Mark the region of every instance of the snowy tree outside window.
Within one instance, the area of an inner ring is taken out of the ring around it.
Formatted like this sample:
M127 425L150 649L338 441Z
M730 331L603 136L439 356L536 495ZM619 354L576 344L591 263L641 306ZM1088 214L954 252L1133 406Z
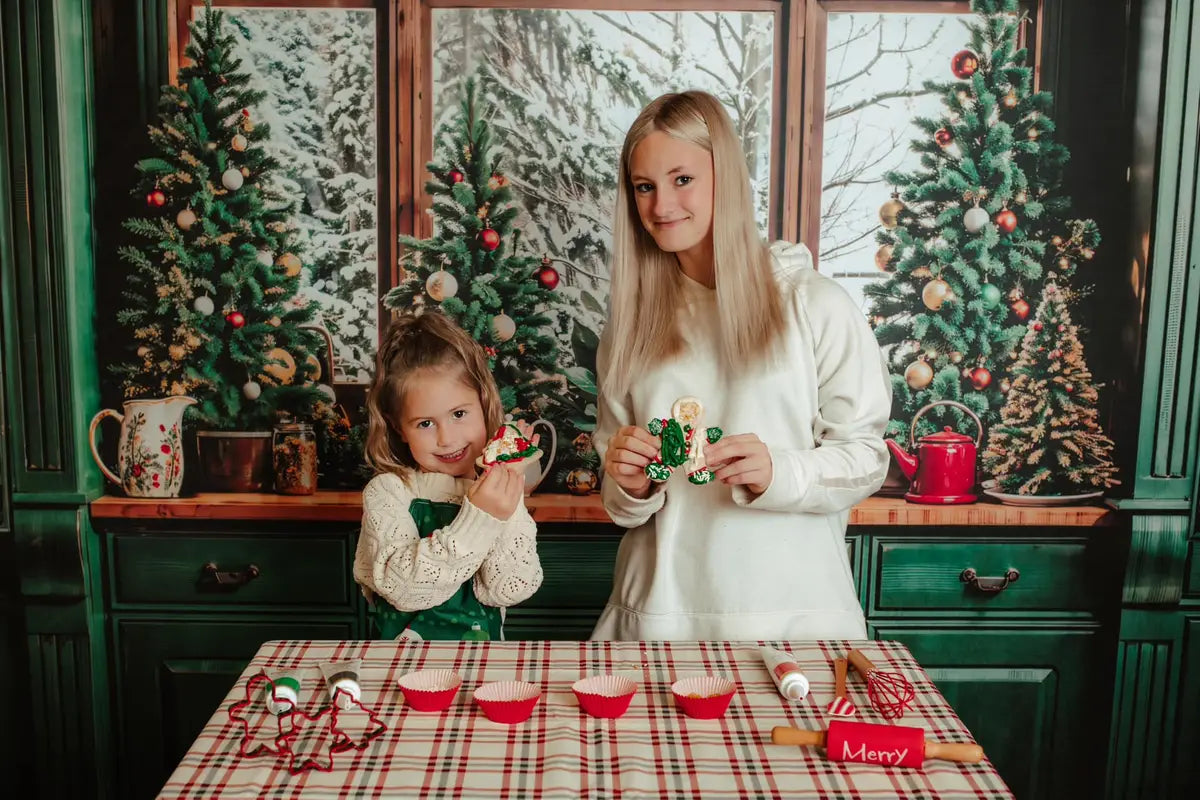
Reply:
M475 77L492 130L494 150L500 154L521 213L517 222L525 254L549 258L562 279L554 290L566 300L555 326L559 344L559 369L566 382L559 407L547 409L562 442L575 442L575 448L559 446L552 483L569 488L581 479L578 470L596 467L586 458L595 417L595 352L605 316L617 158L626 130L645 103L666 92L693 89L709 90L725 104L741 139L753 185L759 229L768 236L771 192L776 20L775 12L598 11L494 9L432 9L433 88L431 129L435 143L460 106L467 77Z
M223 7L227 21L239 37L235 54L242 59L242 70L251 75L251 86L268 94L255 113L271 127L271 137L265 148L281 163L282 188L297 200L304 263L302 293L318 305L320 322L331 332L334 344L335 381L367 382L377 343L378 268L376 106L376 19L374 10Z
M910 140L925 135L912 121L919 116L936 116L941 107L941 95L924 90L924 80L947 80L947 55L961 48L964 37L963 21L974 19L972 15L923 14L829 13L828 18L819 254L819 269L845 287L865 313L868 307L862 288L883 276L874 263L880 207L889 200L893 189L882 177L890 170L911 170L919 165L919 156L908 147Z

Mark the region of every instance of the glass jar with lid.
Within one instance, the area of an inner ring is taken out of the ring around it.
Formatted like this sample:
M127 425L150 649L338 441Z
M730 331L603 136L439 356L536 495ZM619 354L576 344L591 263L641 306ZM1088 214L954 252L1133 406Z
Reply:
M308 495L317 491L318 470L317 443L312 424L304 422L287 421L274 426L272 450L275 480L275 489L278 493L290 495Z

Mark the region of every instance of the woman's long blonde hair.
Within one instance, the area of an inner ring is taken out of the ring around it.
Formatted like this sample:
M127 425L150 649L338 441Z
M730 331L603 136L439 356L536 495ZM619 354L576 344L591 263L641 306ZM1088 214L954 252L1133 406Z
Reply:
M643 109L630 128L621 151L614 222L609 322L606 327L611 349L604 389L618 397L625 397L635 376L643 374L654 364L681 352L684 338L676 323L676 310L682 301L682 281L676 256L661 250L642 224L631 188L630 165L634 147L655 130L704 148L712 154L714 177L712 231L719 332L724 366L732 376L745 365L767 360L775 353L784 328L783 309L767 245L761 240L755 223L749 174L741 146L729 116L716 97L698 90L662 95Z
M366 459L376 474L391 473L399 475L406 482L417 465L400 432L400 418L406 393L423 369L458 369L463 382L478 393L489 435L499 428L503 414L498 390L482 347L454 322L439 311L430 310L420 314L403 314L393 319L379 348L374 375L367 394L368 432L364 450Z

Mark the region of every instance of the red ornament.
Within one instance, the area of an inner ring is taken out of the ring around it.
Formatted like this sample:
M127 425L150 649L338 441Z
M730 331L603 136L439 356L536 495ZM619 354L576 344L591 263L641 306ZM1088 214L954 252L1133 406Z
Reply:
M449 173L449 178L451 183L455 184L463 182L466 179L462 172L454 170Z
M1011 233L1015 230L1018 221L1014 212L1009 209L1004 209L995 216L994 220L999 230L1005 233Z
M494 358L497 354L497 349L490 345L484 347L486 355L490 358Z
M1063 387L1067 393L1073 393L1074 389L1073 385L1071 384L1067 384Z
M1030 306L1023 298L1019 298L1011 304L1011 308L1013 312L1019 319L1023 320L1027 318L1030 312Z
M947 147L954 141L953 133L949 130L945 128L941 128L936 131L934 135L936 143L943 148Z
M1035 331L1040 332L1043 330L1043 324L1040 322L1035 322L1032 327Z
M246 118L250 117L250 113L248 109L244 108L241 111L242 116Z
M990 384L992 377L990 372L985 367L979 367L972 371L970 380L976 390L983 390Z
M540 284L545 288L549 290L555 289L559 283L560 279L559 273L555 269L544 262L544 264L537 272L536 277Z
M233 311L226 315L226 320L233 328L238 329L244 326L245 322L244 316L241 312Z
M146 198L148 205L156 207L163 207L166 203L166 196L162 191L156 188L148 194Z
M955 54L952 59L951 68L953 75L960 80L969 78L979 69L979 58L974 52L968 49L964 49Z
M492 228L485 228L480 235L483 246L486 250L493 251L500 245L501 239L500 234Z

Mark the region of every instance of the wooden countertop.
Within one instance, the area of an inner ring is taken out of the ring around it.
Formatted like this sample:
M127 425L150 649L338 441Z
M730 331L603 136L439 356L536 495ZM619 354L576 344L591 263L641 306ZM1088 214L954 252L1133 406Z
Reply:
M311 496L286 496L274 494L228 494L204 493L177 499L137 499L106 495L91 503L91 515L97 519L191 519L356 522L361 521L361 493L356 491L323 491ZM903 498L873 496L851 509L851 525L939 526L1086 527L1113 524L1115 512L1105 506L1013 507L988 501L968 505L936 506L909 504ZM597 495L579 496L555 494L534 494L526 500L534 520L542 523L611 523Z

